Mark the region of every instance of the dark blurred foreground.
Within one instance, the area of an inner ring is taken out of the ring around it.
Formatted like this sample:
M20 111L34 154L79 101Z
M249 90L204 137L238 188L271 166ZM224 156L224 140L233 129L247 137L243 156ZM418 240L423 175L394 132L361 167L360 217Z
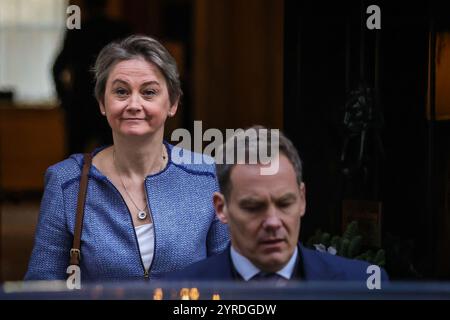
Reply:
M48 299L65 300L69 299L82 300L450 300L450 282L425 282L421 283L401 282L382 283L381 289L368 289L366 283L336 282L331 283L323 282L318 283L308 282L300 282L281 285L269 285L262 283L226 283L220 282L198 283L191 283L185 282L175 283L153 281L145 283L141 282L108 283L83 285L80 290L68 290L65 281L53 281L49 282L5 282L0 291L0 299L5 300L30 299Z

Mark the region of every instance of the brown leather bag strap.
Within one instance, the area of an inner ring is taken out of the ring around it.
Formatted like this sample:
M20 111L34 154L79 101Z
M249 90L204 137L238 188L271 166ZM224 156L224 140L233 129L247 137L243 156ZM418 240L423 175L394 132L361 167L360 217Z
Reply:
M79 265L81 257L80 246L83 221L85 203L88 181L88 174L91 166L92 160L92 156L89 152L84 155L84 163L81 174L80 185L78 196L77 208L75 226L73 242L72 248L70 251L70 265Z

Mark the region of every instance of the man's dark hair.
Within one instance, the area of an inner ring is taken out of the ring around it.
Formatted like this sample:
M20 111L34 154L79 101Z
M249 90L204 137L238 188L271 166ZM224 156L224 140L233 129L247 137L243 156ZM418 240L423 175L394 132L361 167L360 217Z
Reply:
M231 183L230 178L232 169L239 163L236 160L237 149L238 147L236 143L238 134L242 138L243 136L246 141L243 145L244 147L245 161L250 158L249 153L259 154L257 148L260 148L262 144L267 147L267 150L271 150L272 141L271 136L272 130L261 126L253 126L243 131L241 131L229 138L222 146L222 152L219 159L216 158L216 166L216 172L221 193L228 199L231 191ZM286 156L293 166L296 173L296 179L299 186L302 182L302 163L299 154L291 141L281 132L277 130L279 138L278 148L277 152ZM232 144L234 157L232 163L227 163L226 155L227 145ZM254 141L248 142L249 139ZM260 163L260 159L256 160ZM272 157L275 155L269 155Z

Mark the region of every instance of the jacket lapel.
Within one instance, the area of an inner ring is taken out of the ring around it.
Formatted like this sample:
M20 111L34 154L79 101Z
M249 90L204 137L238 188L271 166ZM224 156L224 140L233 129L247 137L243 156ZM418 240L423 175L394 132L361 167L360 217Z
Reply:
M236 280L235 270L231 261L230 252L230 244L222 253L210 258L211 263L209 264L207 272L215 279L220 280L228 281L232 280Z

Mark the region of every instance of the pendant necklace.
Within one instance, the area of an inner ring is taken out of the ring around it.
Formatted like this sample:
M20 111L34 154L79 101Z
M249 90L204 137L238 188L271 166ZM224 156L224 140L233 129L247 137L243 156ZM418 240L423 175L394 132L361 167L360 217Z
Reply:
M116 161L115 158L115 149L113 149L113 160L115 168L117 172L123 188L131 201L138 211L137 216L140 221L144 220L147 218L147 214L146 210L148 206L147 201L146 202L145 207L142 209L139 208L131 196L126 187L124 183L120 173L117 167ZM160 169L164 166L166 157L165 158L164 151L165 147L163 145L163 157L162 155L163 160L163 164Z

